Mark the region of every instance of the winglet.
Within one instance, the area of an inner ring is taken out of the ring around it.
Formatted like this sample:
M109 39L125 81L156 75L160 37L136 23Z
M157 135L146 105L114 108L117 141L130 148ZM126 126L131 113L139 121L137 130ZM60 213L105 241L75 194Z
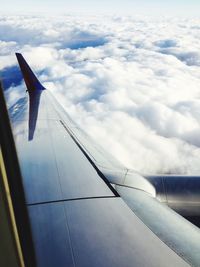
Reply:
M24 80L26 84L27 90L30 93L36 91L40 91L45 89L41 84L29 66L23 57L20 53L16 53L16 55L21 71L23 75Z

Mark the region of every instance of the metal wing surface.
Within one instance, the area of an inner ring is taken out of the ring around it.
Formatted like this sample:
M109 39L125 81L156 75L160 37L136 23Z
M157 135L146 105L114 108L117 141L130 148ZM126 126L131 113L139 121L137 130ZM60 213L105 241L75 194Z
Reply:
M200 266L200 230L169 208L160 203L156 198L156 189L153 182L136 172L128 170L101 148L82 130L74 123L51 93L42 86L20 53L17 57L28 91L10 110L16 144L23 180L27 208L30 220L37 265L41 267L69 266L86 267L93 267L112 266L127 267L131 266L138 267Z

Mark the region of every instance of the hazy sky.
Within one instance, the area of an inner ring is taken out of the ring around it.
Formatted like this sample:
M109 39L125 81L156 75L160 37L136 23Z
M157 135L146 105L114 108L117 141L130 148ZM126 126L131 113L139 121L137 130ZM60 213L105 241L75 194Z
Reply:
M181 15L196 16L200 15L200 0L166 0L168 1L160 0L55 0L33 0L18 0L6 1L0 0L2 3L0 11L2 13L48 13L63 13L78 12L99 13L117 13L134 14L136 13L154 15Z

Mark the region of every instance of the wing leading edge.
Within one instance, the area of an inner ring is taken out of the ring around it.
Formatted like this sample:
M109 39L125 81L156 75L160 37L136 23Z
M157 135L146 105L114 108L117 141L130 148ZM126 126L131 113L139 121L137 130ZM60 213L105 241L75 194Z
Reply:
M23 180L27 208L30 219L36 257L38 266L100 266L146 266L150 267L161 266L198 266L200 259L200 236L199 229L188 223L178 215L165 207L155 199L155 190L151 183L138 173L128 171L110 156L106 156L103 150L96 145L70 118L48 90L41 89L40 98L37 105L27 107L27 101L22 102L23 107L12 114L13 126ZM34 88L38 81L28 76L32 76L32 72L22 56L17 54L22 72L28 82L29 100L31 100L30 88ZM179 233L180 242L176 242L177 238L173 225L169 220L166 224L170 232L169 234L162 225L166 223L158 218L163 215L155 211L158 209L181 225ZM34 133L30 139L30 118L35 111ZM195 237L195 241L183 234L185 229ZM187 248L183 245L187 240Z

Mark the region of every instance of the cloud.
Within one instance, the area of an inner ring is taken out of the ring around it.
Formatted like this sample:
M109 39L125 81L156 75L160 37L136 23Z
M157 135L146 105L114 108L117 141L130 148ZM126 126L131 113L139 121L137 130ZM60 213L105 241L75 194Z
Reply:
M166 19L154 20L149 18L100 16L61 16L57 17L21 16L3 16L0 21L0 55L1 59L0 68L3 79L7 97L11 106L17 100L21 103L20 97L24 89L14 55L15 50L22 52L45 86L51 90L73 119L89 133L101 145L115 156L127 167L146 173L200 174L200 92L199 88L200 80L199 70L200 66L199 19Z

